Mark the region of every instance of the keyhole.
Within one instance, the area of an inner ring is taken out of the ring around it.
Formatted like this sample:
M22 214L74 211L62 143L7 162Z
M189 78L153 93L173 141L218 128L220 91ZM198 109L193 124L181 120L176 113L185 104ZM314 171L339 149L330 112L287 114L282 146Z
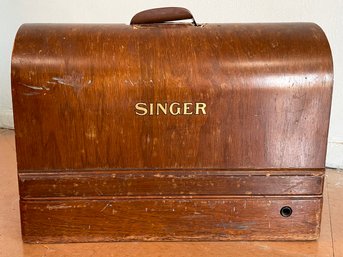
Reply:
M283 217L288 217L292 215L292 208L288 206L285 206L281 208L280 213Z

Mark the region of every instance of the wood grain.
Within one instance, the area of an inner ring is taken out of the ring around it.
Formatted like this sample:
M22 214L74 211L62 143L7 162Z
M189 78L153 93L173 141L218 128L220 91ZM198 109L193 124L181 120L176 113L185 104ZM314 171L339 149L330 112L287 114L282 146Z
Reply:
M138 199L132 198L111 200L21 201L21 212L26 214L22 217L22 232L24 241L34 243L62 242L129 241L141 240L146 241L171 241L234 240L313 240L319 237L322 199L310 197L284 198L252 197L240 198L224 197L220 198L187 199L183 198L163 199ZM293 214L287 218L280 216L280 209L284 206L292 206Z
M138 27L124 25L28 24L21 27L16 37L12 59L12 86L18 166L19 171L61 169L123 169L138 168L209 169L248 168L252 169L285 168L324 168L332 87L332 61L330 49L324 34L317 25L301 23L297 24L207 24L203 26L179 25L154 25ZM133 108L137 102L206 102L208 115L182 115L138 116Z
M328 42L320 27L311 23L277 24L205 24L198 26L183 24L117 25L105 24L25 24L18 30L12 56L12 89L23 238L25 242L74 242L154 240L313 240L319 236L324 170L333 78L332 56ZM190 103L203 103L207 112L189 115L168 113L161 115L136 115L135 108L137 103L155 104ZM282 217L279 210L284 206L292 206L293 212L289 218Z
M0 243L0 257L35 257L39 256L54 257L69 257L73 256L92 257L116 256L145 257L173 257L178 256L189 257L193 256L202 257L252 256L257 257L303 257L307 256L326 257L341 256L343 246L341 242L343 233L341 216L342 206L342 191L339 191L339 183L343 178L343 171L338 172L331 170L326 171L326 180L330 185L331 194L330 205L327 196L328 187L324 190L323 209L320 236L318 240L309 241L202 241L184 242L180 241L174 242L131 242L93 243L30 244L22 243L21 235L18 196L18 186L16 172L16 162L14 144L14 131L0 130L0 172L2 176L0 183L0 189L3 193L0 199L0 232L1 236ZM335 254L332 253L335 247Z
M191 172L175 171L129 171L122 172L101 172L88 171L90 172L66 173L58 172L47 174L37 173L19 174L19 186L22 199L31 198L56 197L71 197L124 196L151 196L210 195L321 195L323 186L324 176L322 171L313 172L313 175L307 175L297 172L297 175L288 175L282 174L282 171L273 172L269 171L264 173L260 172L256 174L252 171L240 171L238 176L234 171L195 171Z

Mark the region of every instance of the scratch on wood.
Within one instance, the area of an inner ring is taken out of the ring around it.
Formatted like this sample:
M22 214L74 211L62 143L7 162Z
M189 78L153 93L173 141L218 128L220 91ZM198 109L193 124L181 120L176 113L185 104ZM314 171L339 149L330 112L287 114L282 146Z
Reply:
M18 83L21 85L32 90L34 90L35 91L27 92L23 92L22 94L26 96L30 96L39 95L41 94L46 95L47 91L50 91L50 88L45 86L40 86L30 85L23 83Z
M78 92L81 89L86 86L91 86L93 83L94 82L90 79L85 79L84 75L76 73L73 73L69 75L65 75L62 77L52 77L50 81L47 81L48 84L57 85L61 85L68 86L74 88L74 90Z
M61 204L63 205L47 205L47 209L50 210L62 209L66 209L73 208L73 206L67 205Z
M105 208L102 208L100 212L103 212L106 208L111 207L112 207L112 204L108 203L103 207Z
M303 181L300 181L295 184L289 187L285 190L285 192L292 191L290 190L296 187L301 186L303 183Z
M51 89L45 86L37 86L29 85L24 83L20 83L20 85L21 85L34 90L45 90L49 91Z

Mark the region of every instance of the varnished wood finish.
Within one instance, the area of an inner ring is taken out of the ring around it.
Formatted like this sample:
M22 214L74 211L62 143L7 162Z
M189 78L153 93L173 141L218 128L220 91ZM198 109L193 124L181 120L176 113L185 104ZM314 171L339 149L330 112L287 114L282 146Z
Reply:
M21 201L21 212L25 214L22 219L22 230L25 242L63 242L68 241L72 242L81 241L87 242L104 241L130 241L134 240L155 241L175 241L186 240L190 241L217 240L313 240L318 238L320 229L321 206L322 202L321 198L278 198L258 197L236 198L225 197L210 199L174 199L135 199L99 200L39 201ZM288 205L294 207L292 216L285 218L280 215L280 208Z
M283 175L281 170L271 174L271 172L252 175L255 171L250 171L240 172L240 175L234 175L235 171L225 172L185 172L179 171L175 172L157 172L146 171L134 172L130 171L110 172L92 172L66 173L67 172L52 173L42 176L41 173L33 174L31 173L19 175L19 186L22 199L46 197L74 197L129 196L170 196L191 195L195 196L200 195L321 195L324 177L323 173L318 171L312 175Z
M58 257L80 256L85 257L101 257L115 255L137 257L173 257L177 256L218 257L238 256L271 257L297 257L301 256L332 257L343 256L343 221L342 217L343 207L342 197L343 193L343 171L327 170L323 195L323 206L320 236L318 240L310 241L250 241L214 242L216 241L186 242L129 242L65 244L22 244L18 199L18 188L16 178L16 163L14 141L14 131L0 130L0 172L2 176L0 183L0 191L4 193L0 199L1 212L0 225L0 257L35 257L39 256Z
M214 24L195 27L191 25L152 25L142 28L123 25L48 25L35 24L22 26L17 34L13 52L12 67L13 106L15 113L18 170L82 169L177 168L187 169L268 168L324 168L332 86L332 61L329 46L322 30L315 24L288 24L240 25ZM184 115L136 116L134 107L137 102L196 102L207 103L207 115Z
M99 25L91 24L27 24L22 26L17 33L12 56L12 87L23 238L25 242L52 242L164 240L312 240L319 236L323 181L333 75L331 52L324 33L317 25L309 23L290 23L286 24L203 24L199 26L188 24ZM135 115L135 104L140 102L149 103L206 103L206 113L189 115ZM293 208L292 216L285 218L280 215L280 210L284 205Z

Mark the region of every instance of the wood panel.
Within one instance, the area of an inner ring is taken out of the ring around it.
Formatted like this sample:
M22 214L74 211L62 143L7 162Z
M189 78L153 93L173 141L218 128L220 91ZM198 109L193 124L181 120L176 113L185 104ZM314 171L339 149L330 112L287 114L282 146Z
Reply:
M22 232L24 241L33 243L66 242L125 241L145 240L150 241L175 241L228 240L312 240L318 239L320 228L322 197L285 197L281 198L255 197L240 198L236 197L219 197L194 199L188 198L163 199L129 198L109 200L65 200L43 201L21 201ZM280 209L284 206L290 206L293 210L291 217L284 217L280 215Z
M343 256L343 230L341 212L343 211L342 198L343 194L342 189L343 171L326 170L326 181L330 180L330 206L327 195L328 186L324 191L323 208L321 227L320 239L313 241L249 241L215 242L217 241L185 242L131 242L95 243L35 244L23 244L21 236L16 169L16 163L14 143L14 131L0 130L0 172L2 176L0 183L0 191L4 193L0 199L0 232L1 236L0 245L0 257L35 257L39 256L56 257L69 257L73 256L92 257L101 257L115 255L137 257L170 257L181 256L188 257L192 256L203 257L251 256L258 257L297 257L302 256L333 257L333 247L335 251L335 257ZM331 227L333 230L331 235Z
M81 197L112 196L130 196L187 195L275 195L315 195L322 194L324 176L323 171L287 171L273 171L187 171L129 171L97 171L81 172L75 173L57 172L48 174L40 173L19 174L19 186L22 198L63 197Z
M18 167L22 171L28 170L128 169L134 168L213 169L248 168L253 169L284 168L324 168L330 108L333 75L331 52L325 35L317 25L308 23L287 24L207 24L203 26L181 25L159 25L143 26L80 24L26 24L21 27L16 37L12 59L12 88ZM135 115L135 105L140 102L169 104L174 103L206 103L206 115Z

